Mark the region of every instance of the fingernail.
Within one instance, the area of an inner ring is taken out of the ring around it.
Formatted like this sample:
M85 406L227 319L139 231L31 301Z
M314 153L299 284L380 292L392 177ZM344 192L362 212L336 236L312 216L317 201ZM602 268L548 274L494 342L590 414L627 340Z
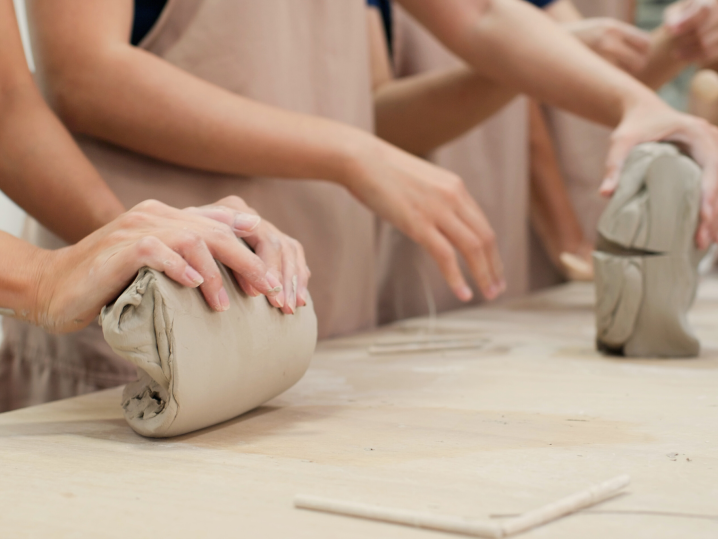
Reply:
M250 284L247 283L248 294L252 297L257 297L261 295L259 291L257 291L255 287Z
M297 306L297 293L298 279L296 275L292 279L292 289L289 294L288 301L289 305L288 305L293 315L295 311Z
M306 288L303 287L298 291L297 296L297 305L302 307L307 305L307 296L308 292Z
M458 289L457 294L460 300L466 302L470 301L473 297L473 293L472 291L468 286L464 285Z
M223 286L218 293L218 304L219 306L218 311L223 312L228 310L230 306L229 298L226 290Z
M266 279L269 284L271 288L266 291L266 295L275 296L279 294L283 289L282 285L276 277L271 272L267 272Z
M196 287L203 284L204 280L202 276L195 270L191 266L187 266L184 272L184 277Z
M235 218L233 225L233 229L236 231L246 232L250 232L257 228L261 221L260 217L252 214L240 213Z

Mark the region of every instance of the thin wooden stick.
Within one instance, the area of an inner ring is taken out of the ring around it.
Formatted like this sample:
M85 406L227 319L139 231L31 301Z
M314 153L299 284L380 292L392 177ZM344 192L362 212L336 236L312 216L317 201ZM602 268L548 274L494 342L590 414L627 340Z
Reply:
M585 490L566 497L560 500L512 519L508 519L502 522L501 528L505 537L520 533L547 523L562 517L599 503L615 495L630 483L630 476L622 475L589 488Z
M448 516L436 515L420 512L388 508L372 505L334 500L307 495L297 495L294 502L295 507L386 522L420 528L430 529L492 539L501 539L503 534L499 523L477 521Z
M630 483L630 476L623 475L584 490L538 509L526 513L518 517L496 522L484 521L405 510L395 509L359 503L339 501L308 495L298 495L294 502L295 507L404 525L491 539L499 539L521 533L598 503L615 495Z
M422 340L410 342L377 343L369 347L369 353L372 355L383 355L398 354L418 352L431 352L482 348L487 344L487 339L435 339L431 340Z

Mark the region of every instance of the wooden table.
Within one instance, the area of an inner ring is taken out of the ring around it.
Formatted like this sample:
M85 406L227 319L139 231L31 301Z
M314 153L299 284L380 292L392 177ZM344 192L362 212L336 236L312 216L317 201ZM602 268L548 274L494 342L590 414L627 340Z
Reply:
M113 390L0 415L0 537L97 537L386 538L455 537L446 534L293 509L294 494L303 493L453 515L483 517L521 513L623 472L634 478L627 494L524 535L528 538L718 538L718 278L704 282L692 319L705 348L699 360L631 360L601 357L593 349L592 287L575 283L507 305L455 313L433 321L433 331L446 338L481 340L474 349L408 354L369 354L372 344L414 339L432 323L424 318L369 334L322 343L309 373L295 388L257 411L217 427L168 441L143 440L126 426L119 407L120 390Z

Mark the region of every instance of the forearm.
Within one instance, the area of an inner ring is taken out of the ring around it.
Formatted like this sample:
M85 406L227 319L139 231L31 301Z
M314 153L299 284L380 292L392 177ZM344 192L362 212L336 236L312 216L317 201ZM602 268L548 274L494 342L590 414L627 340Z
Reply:
M562 251L575 252L583 240L581 227L568 194L542 110L536 102L531 101L529 121L530 131L530 160L531 164L530 177L530 210L531 222L537 234L552 255L558 256ZM558 263L557 258L553 263Z
M38 286L41 275L47 266L49 252L42 250L8 234L0 232L0 286L0 315L13 316L25 319L32 319L35 313L37 302Z
M503 85L526 93L542 101L568 110L591 120L612 126L617 125L626 111L640 103L657 103L658 99L646 88L630 76L606 62L552 22L548 17L530 5L513 0L435 0L400 0L402 4L452 50L470 64L477 72Z
M649 87L655 89L659 88L674 78L684 69L690 64L679 58L675 53L674 39L662 25L651 34L651 48L647 65L643 71L637 75L638 79Z
M73 131L93 136L158 159L179 165L221 173L292 178L314 178L342 181L353 153L367 138L366 133L349 126L320 118L279 109L250 100L197 78L146 52L129 46L114 46L110 52L87 59L77 70L69 70L49 88L50 97L60 115Z
M116 197L77 147L69 134L49 110L28 76L27 82L4 90L0 94L0 189L26 211L59 236L69 242L76 242L119 215L124 209Z
M452 70L404 78L387 83L375 91L375 110L377 135L402 149L418 155L423 155L452 140L476 126L512 100L515 96L514 92L484 78L467 68L457 68Z

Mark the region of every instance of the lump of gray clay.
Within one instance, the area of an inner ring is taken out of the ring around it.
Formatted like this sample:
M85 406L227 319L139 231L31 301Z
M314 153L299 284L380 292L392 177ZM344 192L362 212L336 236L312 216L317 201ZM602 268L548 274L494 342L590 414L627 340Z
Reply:
M317 321L310 299L307 306L297 309L296 315L285 315L269 305L264 296L253 298L243 293L229 271L220 264L220 269L230 300L230 309L223 313L214 312L208 306L199 290L182 287L160 272L145 268L115 303L104 308L100 316L104 337L116 353L133 363L138 368L139 380L126 386L123 395L124 414L130 426L139 434L150 437L171 437L211 426L238 416L259 406L293 386L307 370L316 345Z
M701 191L701 171L697 164L672 145L664 143L647 143L635 148L626 163L616 192L601 218L598 225L599 239L594 257L596 288L597 347L603 352L631 357L691 357L699 354L700 344L687 322L687 313L695 298L698 281L698 267L702 254L695 246L694 238L699 218Z

